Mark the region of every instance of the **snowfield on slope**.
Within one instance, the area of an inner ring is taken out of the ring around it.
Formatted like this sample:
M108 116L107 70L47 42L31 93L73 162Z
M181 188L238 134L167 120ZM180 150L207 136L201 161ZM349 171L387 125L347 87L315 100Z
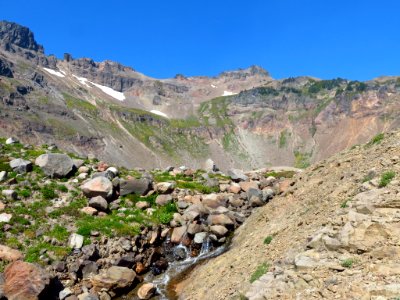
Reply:
M151 110L150 112L157 115L162 116L166 118L169 118L167 114L164 113L157 110Z
M61 77L62 78L66 76L62 73L58 71L51 69L47 68L43 68L44 70L50 74L54 75L58 77Z
M109 87L98 84L88 81L89 82L95 86L100 89L105 93L116 99L120 101L124 101L126 98L124 94L113 89Z
M221 96L230 96L238 94L230 91L224 91L223 95Z

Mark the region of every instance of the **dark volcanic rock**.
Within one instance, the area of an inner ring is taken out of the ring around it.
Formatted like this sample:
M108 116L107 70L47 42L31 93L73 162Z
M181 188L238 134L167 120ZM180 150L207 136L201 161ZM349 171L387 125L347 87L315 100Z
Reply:
M139 179L135 179L121 180L120 183L120 195L122 196L133 193L141 195L144 195L150 190L151 186L151 180L150 180L146 178L143 178Z
M2 21L0 24L0 45L4 48L9 51L13 49L13 45L26 49L36 51L43 53L44 51L43 46L40 45L35 41L33 32L28 28L12 22Z
M10 64L4 60L0 59L0 76L3 76L11 78L15 77L13 75L13 73Z

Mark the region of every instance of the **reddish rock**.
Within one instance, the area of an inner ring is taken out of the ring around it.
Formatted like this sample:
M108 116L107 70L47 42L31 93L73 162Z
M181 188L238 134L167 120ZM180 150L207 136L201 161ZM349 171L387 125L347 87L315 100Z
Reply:
M97 170L100 172L103 172L107 170L109 166L108 164L102 161L100 162L99 162L97 166Z
M173 243L180 244L183 239L185 235L187 230L187 226L180 226L182 227L177 227L173 229L173 230L171 238L171 242Z
M248 182L240 182L239 185L242 190L246 192L251 188L255 189L259 189L259 182L255 181L252 181Z
M97 177L93 179L92 179L81 186L81 188L85 196L89 197L89 198L98 196L102 196L102 197L107 199L111 197L113 193L113 186L110 180L104 177Z
M241 189L240 185L236 183L231 183L233 184L228 187L228 192L236 194L240 193Z
M38 296L49 283L49 279L48 275L45 271L30 263L25 262L21 261L15 261L6 267L4 272L4 276L5 282L3 288L4 294L8 300L34 300L38 299Z
M227 216L223 214L220 214L216 215L209 215L208 219L207 220L209 225L226 225L231 226L229 225L234 225L234 222Z
M0 245L0 260L5 261L13 262L14 261L22 259L22 254L20 251L16 250L4 245Z

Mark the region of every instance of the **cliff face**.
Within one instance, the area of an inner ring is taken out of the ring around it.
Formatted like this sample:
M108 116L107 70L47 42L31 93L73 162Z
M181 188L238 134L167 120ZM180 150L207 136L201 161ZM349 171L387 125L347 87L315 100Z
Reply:
M33 33L27 28L8 22L0 22L0 134L5 135L14 135L26 142L56 144L65 150L82 154L92 153L101 158L128 167L157 167L182 164L198 167L210 156L223 170L233 166L247 169L265 166L288 165L303 167L345 148L365 141L376 134L399 126L399 105L400 81L394 77L382 78L368 82L360 82L337 79L323 81L307 77L273 80L267 71L257 66L235 71L224 72L215 77L186 77L180 74L170 79L159 80L145 76L131 68L112 61L96 62L89 58L74 59L69 53L62 60L44 54L44 49L34 39Z

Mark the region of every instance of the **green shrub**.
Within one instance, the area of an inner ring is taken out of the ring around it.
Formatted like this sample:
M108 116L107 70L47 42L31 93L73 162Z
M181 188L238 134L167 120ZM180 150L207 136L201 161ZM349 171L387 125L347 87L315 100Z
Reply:
M380 179L379 186L380 187L384 187L388 185L395 176L395 172L393 171L388 171L384 173L383 173Z
M345 201L341 203L340 207L342 208L346 208L349 206L347 204L348 200L345 200Z
M268 263L264 263L260 265L259 265L255 271L251 276L250 279L250 283L252 283L257 280L263 275L268 272L269 268L270 267Z
M347 268L351 268L353 266L354 262L354 260L352 259L346 259L342 261L341 266Z
M42 197L45 200L50 200L58 197L58 196L53 187L49 185L45 186L41 189Z
M369 146L377 144L380 144L381 142L384 138L384 133L379 133L381 134L378 134L371 139L371 141L366 145Z
M264 240L264 244L268 245L269 244L272 242L273 236L267 236Z
M30 197L32 193L31 192L29 189L22 189L24 190L20 190L18 193L19 196L25 198L26 198Z
M177 208L175 204L176 203L169 203L165 205L158 208L157 209L153 214L153 216L155 220L155 222L163 224L169 224L170 221L172 221L174 212L177 212Z

